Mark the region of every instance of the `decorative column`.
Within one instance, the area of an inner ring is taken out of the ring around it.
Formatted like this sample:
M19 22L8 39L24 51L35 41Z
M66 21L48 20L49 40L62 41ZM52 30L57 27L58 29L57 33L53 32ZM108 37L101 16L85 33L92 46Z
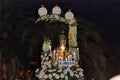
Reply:
M66 12L65 17L66 18L69 25L69 29L68 38L69 47L77 47L78 46L77 41L77 24L75 19L74 18L74 14L70 11L72 10L68 10L68 12Z
M78 47L77 38L77 23L74 17L74 14L70 11L72 10L68 10L68 12L66 12L65 17L66 18L69 25L69 29L68 38L69 50L73 56L75 62L79 62L78 61L78 55L79 53L77 51ZM76 64L77 64L78 63L76 63Z

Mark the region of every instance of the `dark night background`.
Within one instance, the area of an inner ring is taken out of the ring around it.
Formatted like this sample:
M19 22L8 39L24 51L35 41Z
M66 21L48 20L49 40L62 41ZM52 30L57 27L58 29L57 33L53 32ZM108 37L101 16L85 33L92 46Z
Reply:
M93 23L97 28L101 36L103 41L105 41L107 48L108 46L108 51L111 53L106 54L107 58L108 61L106 74L107 78L109 78L115 75L120 74L120 62L119 64L120 58L119 60L120 54L120 35L119 37L120 31L120 0L17 0L17 4L15 5L20 5L24 11L29 12L29 16L34 16L37 20L38 14L38 10L43 3L48 10L48 12L51 12L51 10L56 4L60 6L63 14L69 9L74 13L75 17L81 17L83 19L87 20L89 22Z
M110 49L113 50L117 50L118 46L119 48L120 42L120 36L119 38L120 30L120 21L119 23L120 15L120 1L118 0L19 0L18 3L23 5L24 9L25 9L31 12L31 14L34 14L34 16L38 16L37 12L39 7L40 7L41 3L42 5L43 3L50 12L52 8L53 8L55 4L59 5L62 9L63 13L64 13L69 9L73 10L72 11L75 15L75 17L81 17L94 24L99 28L97 29L100 29L101 34L103 38L107 43L108 44Z

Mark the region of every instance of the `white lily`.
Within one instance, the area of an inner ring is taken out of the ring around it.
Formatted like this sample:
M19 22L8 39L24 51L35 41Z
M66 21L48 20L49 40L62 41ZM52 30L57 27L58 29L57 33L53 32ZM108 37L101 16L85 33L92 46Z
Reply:
M57 73L53 73L53 76L57 75L55 74Z
M55 76L56 79L59 79L60 77L57 73Z
M53 71L56 71L56 69L53 69Z
M37 76L40 78L44 78L43 77L45 74L45 72L39 72L41 73Z
M51 73L50 75L49 73L49 79L53 78L52 77Z
M62 71L65 73L63 74L67 74L67 70Z
M36 74L39 70L39 69L38 67L35 71Z
M69 66L68 68L67 66L67 71L71 71Z
M57 64L57 62L54 62L53 65L56 66Z
M75 69L78 71L83 71L83 69L79 68Z
M70 71L70 74L73 78L74 74L73 71Z
M80 77L81 76L83 76L85 75L81 72L79 72Z
M42 65L42 69L46 69L47 68L46 65Z
M65 76L65 80L68 80L68 76Z
M62 72L60 75L61 78L64 78L65 76Z
M44 75L43 79L44 78L46 78L47 80L48 76L49 75Z
M62 69L61 69L56 72L62 72Z
M41 55L41 58L43 58L43 55Z
M79 75L77 74L74 75L78 78L79 78Z
M44 56L45 56L46 58L47 54L46 52Z
M50 58L46 57L46 61L47 60Z
M48 67L51 68L51 64L48 64Z
M49 61L45 61L44 63L45 65L49 65L51 63Z
M54 71L50 69L50 70L47 71L50 72L50 73Z
M43 64L45 60L45 58L44 56L41 62Z

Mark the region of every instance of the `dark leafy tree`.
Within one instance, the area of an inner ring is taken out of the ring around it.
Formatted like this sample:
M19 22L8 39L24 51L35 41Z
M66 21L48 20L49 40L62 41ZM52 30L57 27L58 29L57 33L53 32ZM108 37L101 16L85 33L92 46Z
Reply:
M0 36L1 39L0 39L2 50L3 57L5 57L7 61L7 63L10 68L11 64L11 59L14 57L17 61L17 65L18 69L19 67L24 69L26 66L28 62L30 57L31 57L31 53L33 49L34 45L38 39L36 39L33 37L29 37L29 38L25 36L31 36L29 35L33 36L35 34L31 35L31 33L35 33L34 32L34 30L31 32L32 28L33 29L35 22L34 24L35 19L32 17L28 17L27 14L29 13L26 13L23 11L21 6L17 4L16 5L17 1L15 0L2 0L2 4L0 16L1 17L0 22L1 23ZM29 41L27 41L25 45L25 42L27 40Z
M78 20L79 25L78 26L78 42L80 50L80 56L82 63L82 65L85 71L86 79L89 80L93 78L96 80L106 80L105 78L105 74L104 70L105 72L106 63L106 59L105 55L106 51L104 51L104 45L103 43L102 45L103 41L95 26L92 24L80 18Z

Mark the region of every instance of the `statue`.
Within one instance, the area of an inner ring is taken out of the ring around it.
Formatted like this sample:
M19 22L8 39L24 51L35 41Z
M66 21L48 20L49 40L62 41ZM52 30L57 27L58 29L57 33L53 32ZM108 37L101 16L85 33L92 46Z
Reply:
M53 52L53 61L66 61L70 60L70 58L69 58L71 54L70 54L69 50L66 46L66 36L64 35L64 31L63 31L60 36L59 41L59 45L60 43L59 47L55 48ZM71 60L72 60L73 59L71 59Z

